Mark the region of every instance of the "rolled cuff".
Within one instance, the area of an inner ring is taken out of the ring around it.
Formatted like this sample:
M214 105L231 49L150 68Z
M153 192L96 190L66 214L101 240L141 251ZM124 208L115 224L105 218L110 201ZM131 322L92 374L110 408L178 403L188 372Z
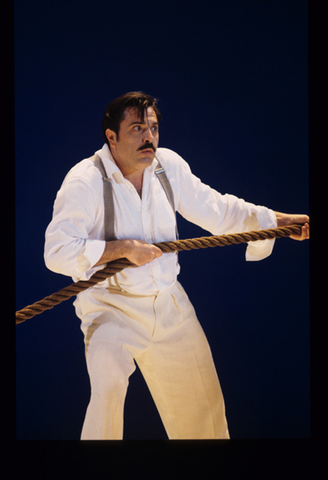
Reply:
M269 256L272 252L275 243L275 239L271 240L267 239L253 242L249 242L246 251L246 261L258 261L263 259ZM257 221L259 225L259 229L268 229L277 227L277 221L276 216L273 210L265 208L262 208L257 217Z
M81 273L79 280L87 280L98 270L103 268L103 265L94 266L99 260L103 254L105 249L106 240L88 239L85 244L83 252L78 257L78 269Z

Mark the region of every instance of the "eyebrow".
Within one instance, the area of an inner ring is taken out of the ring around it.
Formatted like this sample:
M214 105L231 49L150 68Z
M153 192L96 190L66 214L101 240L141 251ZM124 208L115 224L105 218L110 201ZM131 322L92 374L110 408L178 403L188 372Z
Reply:
M136 125L142 125L147 123L144 121L138 120L140 121L135 121L129 124L129 126ZM153 122L152 121L152 125L159 125L159 122L157 121Z

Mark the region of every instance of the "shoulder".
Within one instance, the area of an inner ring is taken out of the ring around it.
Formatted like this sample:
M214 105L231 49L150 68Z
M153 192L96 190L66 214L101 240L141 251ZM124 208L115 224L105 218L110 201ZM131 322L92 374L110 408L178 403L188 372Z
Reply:
M81 204L87 202L92 203L100 201L102 195L103 183L101 175L99 171L95 166L93 161L94 157L90 157L79 162L71 168L65 177L57 194L57 199L62 198L70 202L80 202Z
M189 165L187 163L179 154L172 150L167 148L162 148L162 147L157 149L156 156L164 168L170 170L174 171L178 171L182 168L184 168Z
M176 162L182 160L183 160L181 156L172 150L167 148L161 147L159 148L158 148L156 152L156 156L160 161L162 164L162 160L166 163Z
M190 168L188 164L179 154L172 150L167 148L157 148L156 156L159 161L168 174L169 175L183 175L191 173Z
M73 166L67 174L63 182L63 186L70 184L83 183L90 186L95 183L97 184L101 182L101 176L99 170L95 167L94 162L94 156L84 159Z

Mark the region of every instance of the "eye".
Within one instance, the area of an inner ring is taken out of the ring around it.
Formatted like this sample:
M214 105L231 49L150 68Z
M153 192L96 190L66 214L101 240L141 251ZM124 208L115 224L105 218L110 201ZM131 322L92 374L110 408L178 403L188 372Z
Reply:
M141 130L141 126L139 125L135 125L133 128L133 130L138 131L140 131Z

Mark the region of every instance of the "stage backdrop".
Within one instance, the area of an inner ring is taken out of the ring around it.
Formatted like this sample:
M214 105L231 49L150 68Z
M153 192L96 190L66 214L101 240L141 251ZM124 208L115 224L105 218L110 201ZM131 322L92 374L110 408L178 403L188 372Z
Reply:
M306 0L144 1L58 1L54 2L15 0L16 174L16 297L18 310L71 283L71 279L46 270L43 258L44 234L51 217L56 194L67 172L73 165L102 147L101 119L106 105L114 98L131 90L141 90L158 98L163 117L160 129L160 146L175 150L188 162L196 175L222 193L232 193L248 201L288 213L308 213L308 125L307 4ZM308 243L281 239L276 241L273 255L260 262L245 262L245 245L180 253L182 271L179 278L190 297L210 343L224 394L231 438L304 438L310 435ZM70 300L17 326L17 439L78 439L90 393L80 324ZM125 439L165 439L166 434L141 374L138 370L131 378L125 409ZM209 234L179 218L180 238L186 238Z

